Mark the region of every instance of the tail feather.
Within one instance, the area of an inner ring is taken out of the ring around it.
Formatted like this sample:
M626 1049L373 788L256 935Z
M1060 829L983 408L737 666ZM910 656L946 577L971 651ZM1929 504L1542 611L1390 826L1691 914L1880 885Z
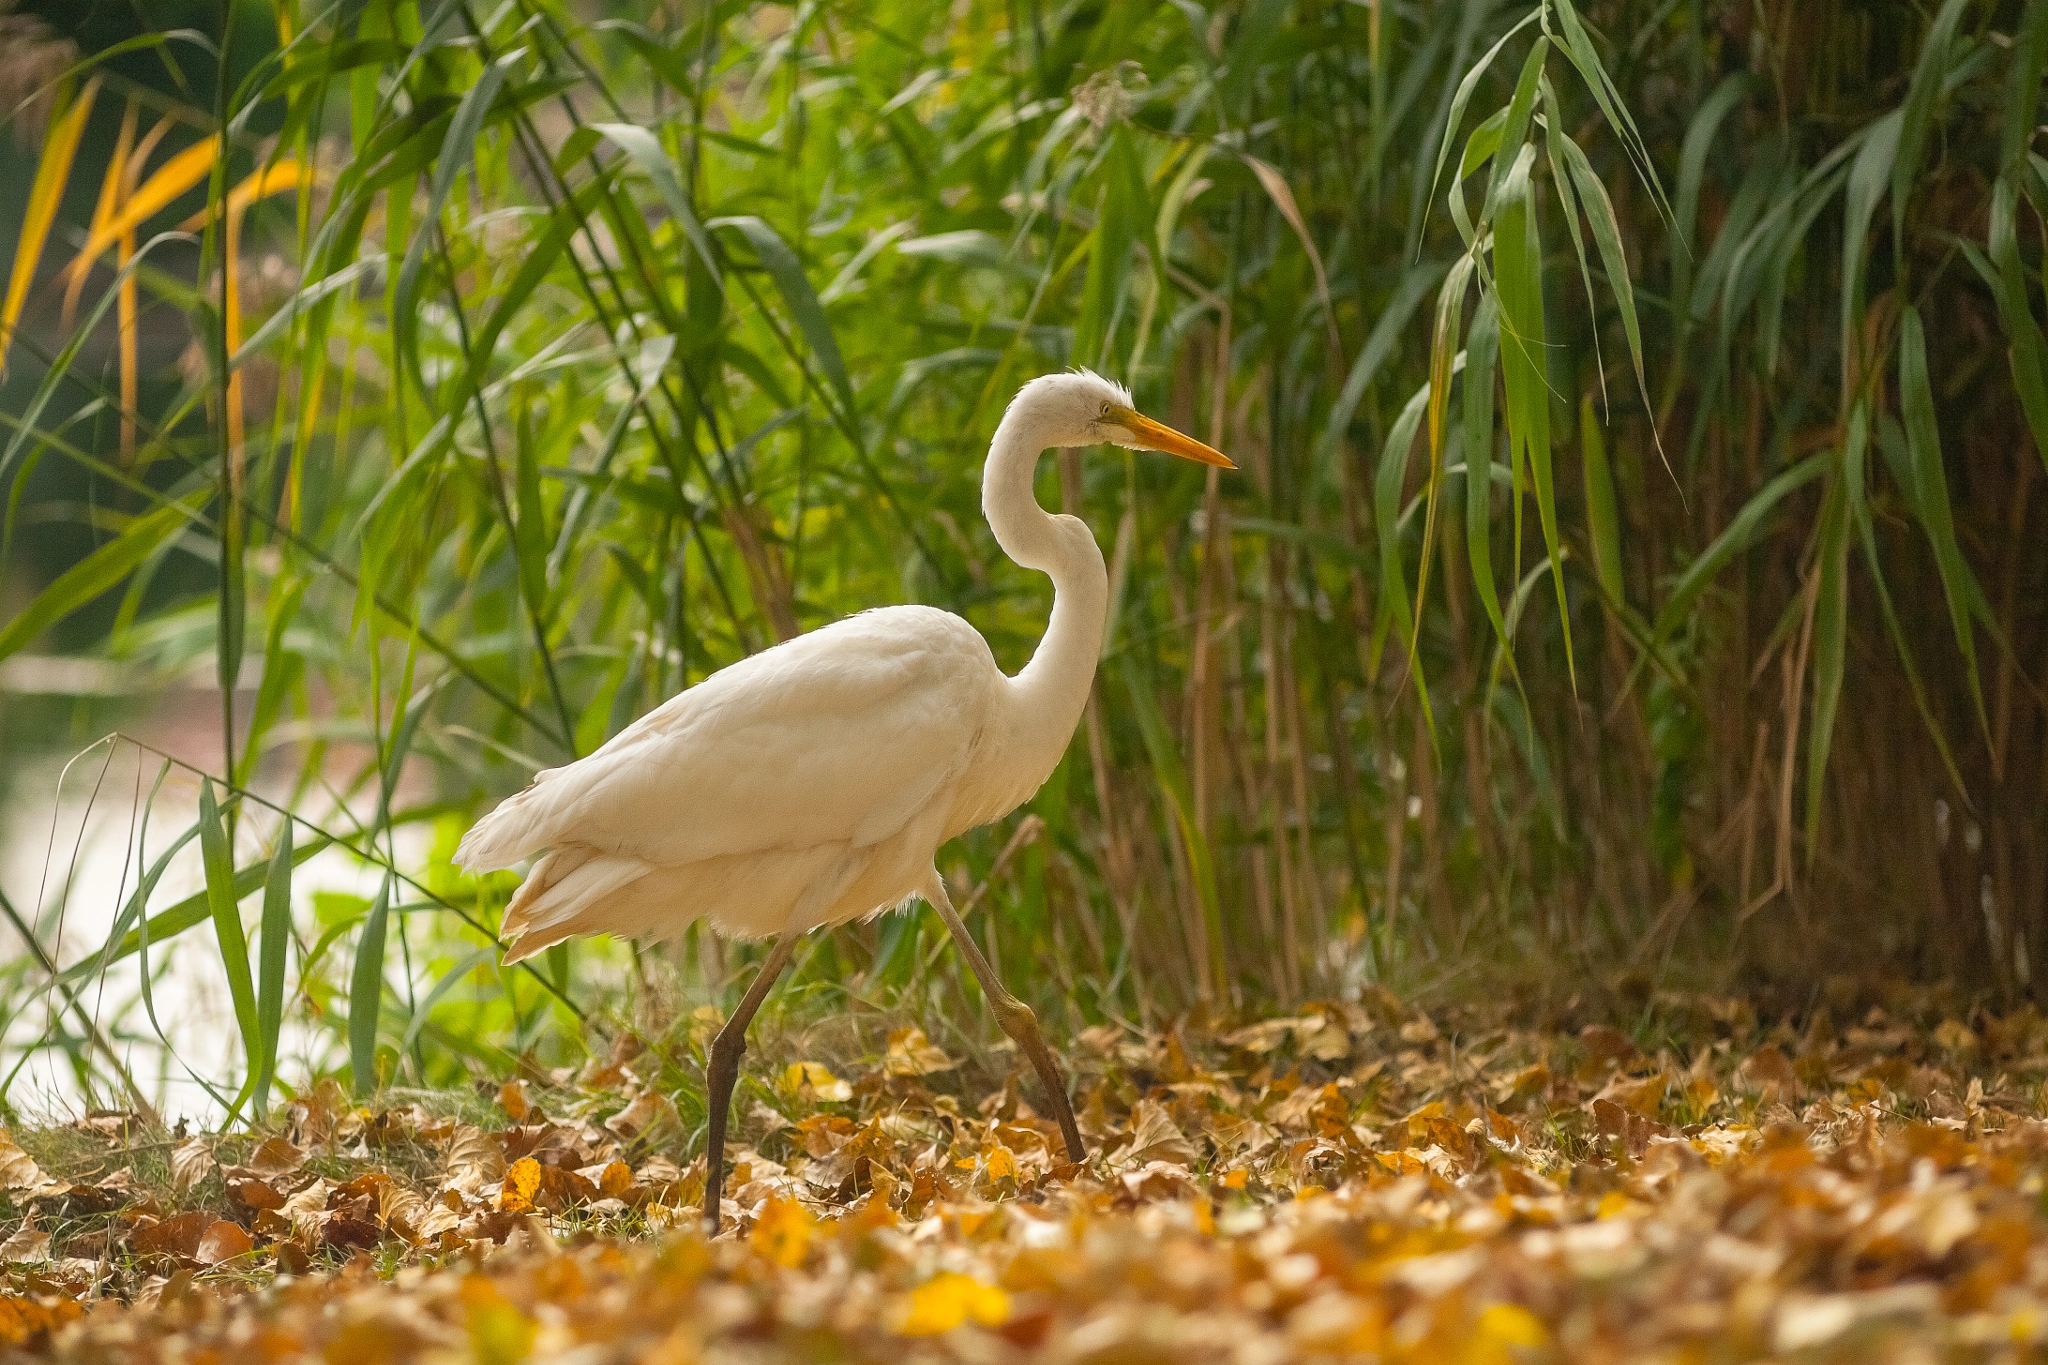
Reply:
M616 923L616 907L633 900L632 888L653 869L636 859L602 855L586 847L572 846L549 853L533 870L508 907L502 931L514 941L504 960L515 963L571 935L617 929L635 933L639 929Z
M553 841L552 832L541 827L548 812L547 803L534 800L540 778L534 784L508 798L465 833L454 855L454 863L473 873L501 870L512 866Z

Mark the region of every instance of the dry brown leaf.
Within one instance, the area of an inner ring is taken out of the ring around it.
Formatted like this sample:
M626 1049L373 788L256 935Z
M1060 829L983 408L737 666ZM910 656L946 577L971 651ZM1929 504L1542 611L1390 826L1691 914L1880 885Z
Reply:
M1591 1055L1603 1061L1620 1064L1632 1064L1643 1055L1631 1038L1611 1027L1596 1024L1586 1026L1579 1034L1579 1041Z
M32 1189L45 1183L43 1173L35 1161L19 1146L4 1127L0 1127L0 1190L12 1191Z
M1802 1093L1803 1087L1790 1061L1775 1044L1768 1044L1754 1052L1735 1072L1735 1081L1742 1088L1761 1095L1767 1100L1794 1099Z
M0 1263L21 1263L46 1262L51 1259L50 1250L51 1235L49 1231L38 1228L32 1216L23 1220L20 1227L0 1245Z
M503 1177L506 1167L504 1148L496 1135L468 1125L459 1125L448 1146L444 1164L444 1180L450 1187L476 1198L496 1187Z
M1151 1100L1141 1100L1133 1109L1131 1120L1132 1140L1119 1159L1126 1163L1172 1162L1190 1166L1197 1158L1197 1152L1163 1105Z
M604 1127L623 1140L656 1143L667 1140L680 1133L682 1126L673 1101L667 1095L647 1089L636 1096L626 1108L605 1122Z
M284 1137L273 1137L263 1142L250 1157L244 1168L255 1176L268 1180L276 1180L296 1173L305 1163L306 1153Z
M922 1029L913 1026L892 1031L888 1037L884 1071L891 1075L920 1076L940 1073L956 1068L958 1062L929 1041Z
M227 1182L227 1191L230 1203L248 1212L283 1209L287 1197L268 1182L256 1177L242 1178L230 1178Z
M1288 1017L1260 1021L1221 1036L1219 1041L1228 1046L1259 1054L1272 1051L1286 1041L1296 1027L1305 1024L1305 1020Z
M172 1192L176 1196L183 1196L213 1173L217 1167L210 1142L206 1137L193 1137L177 1145L172 1151L170 1159Z
M522 1123L526 1121L533 1108L523 1079L515 1078L506 1082L500 1087L497 1098L501 1109L516 1123Z
M236 1223L226 1220L216 1220L211 1223L197 1241L193 1255L202 1265L213 1266L245 1254L253 1249L253 1242L246 1230Z
M1657 1119L1669 1084L1664 1072L1660 1071L1647 1077L1618 1076L1605 1087L1595 1100L1609 1100L1641 1116L1652 1119Z
M138 1253L173 1256L190 1259L195 1256L201 1238L216 1219L205 1211L190 1211L138 1227L132 1237L131 1244Z

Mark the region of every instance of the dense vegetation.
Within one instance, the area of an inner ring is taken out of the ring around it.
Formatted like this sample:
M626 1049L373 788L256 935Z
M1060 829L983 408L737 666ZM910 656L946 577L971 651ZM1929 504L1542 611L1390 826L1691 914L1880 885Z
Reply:
M116 740L90 758L162 808L105 948L8 968L9 1012L41 1001L81 1072L120 1069L94 1029L147 1038L146 1009L95 1026L65 1004L90 979L145 980L177 933L214 934L250 1065L215 1086L263 1102L286 1018L310 1021L303 1064L443 1082L517 1052L574 1053L576 1013L631 999L642 1024L737 981L737 950L694 934L663 950L595 944L501 971L490 931L514 878L463 879L444 860L476 811L728 661L863 606L916 599L962 611L1014 668L1043 625L1045 585L1001 559L978 516L978 460L1007 395L1035 372L1084 363L1128 379L1143 408L1234 455L1234 477L1098 450L1045 462L1042 499L1087 516L1112 555L1112 631L1083 733L1022 824L981 831L946 855L1003 970L1063 1027L1480 973L1718 963L1803 980L1848 964L1905 966L2016 994L2048 972L2048 728L2041 463L2048 433L2048 352L2041 335L2043 161L2035 152L2048 3L1502 3L752 4L244 3L118 42L19 23L6 32L44 63L15 118L39 144L6 300L4 656L63 647L163 679L207 658L222 691L222 759L209 782ZM821 939L796 976L797 994L929 1007L968 999L936 925L900 915ZM373 896L292 895L293 863L336 845L386 872ZM153 893L172 842L202 851L207 889L181 903ZM53 945L57 911L10 885L10 915Z

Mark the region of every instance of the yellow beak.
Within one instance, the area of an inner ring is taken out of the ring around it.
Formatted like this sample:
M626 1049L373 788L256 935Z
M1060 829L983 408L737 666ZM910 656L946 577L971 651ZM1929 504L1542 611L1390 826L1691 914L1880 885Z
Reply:
M1200 464L1234 470L1235 464L1220 452L1150 418L1131 410L1123 410L1107 418L1131 433L1140 447L1174 455Z

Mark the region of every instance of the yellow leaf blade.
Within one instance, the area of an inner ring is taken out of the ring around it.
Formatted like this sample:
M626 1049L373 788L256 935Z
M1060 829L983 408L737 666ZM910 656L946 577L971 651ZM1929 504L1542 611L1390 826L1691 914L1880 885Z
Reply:
M35 173L4 303L0 303L0 372L4 372L5 359L30 288L39 259L55 217L85 124L100 85L96 77L51 125Z
M115 147L108 161L88 232L89 236L111 221L119 205L127 161L132 151L139 109L132 99L126 108ZM81 257L66 269L66 289L61 314L61 327L66 333L70 330L90 262Z
M209 172L219 144L218 135L208 137L177 153L151 174L111 220L92 232L79 255L80 260L93 261L117 242L121 235L131 232L201 181Z
M227 210L231 216L238 215L262 198L309 183L312 177L310 171L295 159L286 158L253 173L231 189L227 197ZM204 226L210 210L200 210L180 224L180 230L194 231Z

